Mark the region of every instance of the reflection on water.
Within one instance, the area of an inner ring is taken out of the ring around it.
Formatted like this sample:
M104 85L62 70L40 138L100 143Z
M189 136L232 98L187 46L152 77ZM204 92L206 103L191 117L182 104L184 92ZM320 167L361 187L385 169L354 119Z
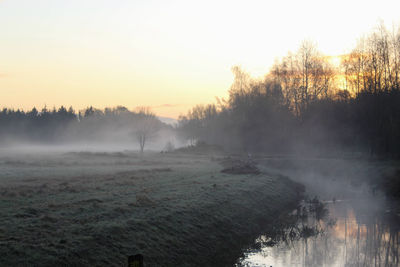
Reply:
M272 234L268 233L260 237L255 241L259 249L249 249L236 266L271 266L275 267L282 266L399 266L399 241L400 217L394 210L389 207L382 208L381 204L359 200L353 201L331 201L321 205L316 201L309 201L286 219L285 225L281 225L279 229ZM297 222L289 221L294 218Z

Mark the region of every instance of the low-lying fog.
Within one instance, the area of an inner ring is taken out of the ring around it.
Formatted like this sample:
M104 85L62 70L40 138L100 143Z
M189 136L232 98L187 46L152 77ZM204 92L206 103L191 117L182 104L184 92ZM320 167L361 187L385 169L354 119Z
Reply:
M265 158L259 160L263 170L287 175L292 179L305 185L307 199L302 206L307 207L308 203L313 203L313 199L318 199L325 207L326 215L318 219L314 208L307 209L309 213L306 220L296 213L300 219L295 224L284 227L284 234L272 239L268 235L261 235L255 242L262 248L258 250L249 249L239 262L239 266L364 266L398 266L400 248L398 244L400 219L399 201L387 197L386 193L379 188L380 182L387 175L393 175L398 165L378 161L354 159L301 159Z

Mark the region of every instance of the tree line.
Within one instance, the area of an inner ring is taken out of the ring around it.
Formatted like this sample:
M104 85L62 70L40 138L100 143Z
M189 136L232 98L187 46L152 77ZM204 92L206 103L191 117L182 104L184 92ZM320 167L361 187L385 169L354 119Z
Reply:
M180 117L178 130L181 136L193 143L199 141L220 145L227 149L238 151L275 153L285 153L340 154L344 153L376 155L394 157L400 157L400 28L389 32L383 25L379 25L373 32L358 41L357 46L348 54L340 56L341 63L337 65L333 64L328 56L322 55L312 42L304 41L296 53L291 53L274 63L269 73L262 79L252 79L249 74L237 66L232 68L235 77L227 99L214 104L196 106L185 115Z
M161 122L149 108L141 107L135 111L131 111L124 107L120 106L113 108L106 108L102 110L91 107L85 109L77 112L71 107L68 109L62 106L57 109L56 108L50 109L44 106L40 111L35 108L29 111L18 110L3 108L0 112L0 144L7 145L16 142L21 142L55 143L82 142L86 143L105 142L117 143L120 142L138 142L141 151L143 151L146 141L153 136L158 130L169 127Z

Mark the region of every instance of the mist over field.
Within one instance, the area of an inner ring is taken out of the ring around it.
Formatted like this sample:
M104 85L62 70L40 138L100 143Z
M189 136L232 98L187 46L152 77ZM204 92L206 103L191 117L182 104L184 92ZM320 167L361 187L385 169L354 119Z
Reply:
M0 266L235 266L314 267L331 266L400 266L400 26L389 27L382 20L345 50L348 38L365 26L369 16L384 4L371 7L364 3L358 3L364 10L352 13L354 23L350 24L348 10L338 11L354 3L313 4L320 12L311 12L311 3L272 3L261 1L206 2L190 6L190 1L176 1L165 3L126 1L35 1L36 6L25 0L2 0L0 4L0 25L7 25L0 39L5 48L0 53ZM312 33L323 40L320 51L319 42L303 38ZM399 10L393 2L384 11ZM326 21L335 22L335 27L327 27Z
M57 109L50 110L43 108L40 112L35 108L29 112L17 111L4 108L0 114L0 119L2 126L0 130L1 144L4 150L14 150L32 152L32 150L69 151L80 151L85 150L92 151L141 150L146 144L146 149L162 151L168 143L179 145L181 141L177 139L173 126L162 122L152 113L144 108L134 111L130 111L124 107L108 108L101 110L90 107L80 112L76 112L71 108L67 109L61 107Z

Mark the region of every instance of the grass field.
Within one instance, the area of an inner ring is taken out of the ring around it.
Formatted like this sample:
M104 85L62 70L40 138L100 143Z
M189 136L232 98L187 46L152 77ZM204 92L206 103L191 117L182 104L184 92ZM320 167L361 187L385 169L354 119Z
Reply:
M183 153L149 153L142 155L127 152L115 153L82 153L17 154L0 157L1 180L0 191L0 257L2 266L126 266L128 255L139 253L144 255L146 266L232 266L243 250L262 230L265 225L272 222L280 213L285 212L295 206L302 192L302 187L283 176L270 176L266 174L247 174L236 175L221 173L220 155L215 157Z

